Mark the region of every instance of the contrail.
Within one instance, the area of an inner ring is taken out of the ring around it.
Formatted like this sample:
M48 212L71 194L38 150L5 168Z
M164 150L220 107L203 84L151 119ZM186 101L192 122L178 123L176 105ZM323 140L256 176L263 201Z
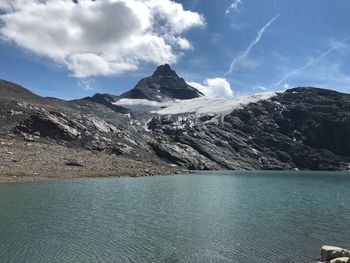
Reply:
M333 51L337 49L336 47L333 47L324 52L322 54L315 58L311 58L310 61L305 64L304 65L289 72L283 77L278 81L273 84L274 85L281 85L282 82L284 82L293 75L298 73L302 71L313 64L317 62L321 59L326 56Z
M258 44L266 29L274 22L279 18L280 14L278 14L270 20L266 25L259 30L256 36L256 37L249 45L242 54L241 53L238 57L234 58L230 65L228 70L223 76L225 77L230 74L234 71L237 64L238 64L249 55L250 52L253 47Z

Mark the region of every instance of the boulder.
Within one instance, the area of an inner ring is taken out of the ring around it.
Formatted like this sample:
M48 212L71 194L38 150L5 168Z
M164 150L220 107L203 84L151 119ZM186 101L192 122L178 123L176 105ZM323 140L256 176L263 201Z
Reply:
M341 258L336 258L330 261L330 263L349 263L350 261L349 257L339 257Z
M346 257L350 257L350 252L347 250L339 247L331 246L323 246L321 250L321 261L331 261L331 260ZM331 262L333 263L338 262L338 261L333 261ZM344 261L340 261L339 262L343 262Z
M33 113L29 118L24 120L21 124L17 126L17 130L23 135L25 140L30 141L34 141L33 134L36 136L46 137L54 139L61 139L69 141L75 140L81 134L76 128L73 121L72 121L66 116L58 112L49 112L45 110L41 110L40 112Z

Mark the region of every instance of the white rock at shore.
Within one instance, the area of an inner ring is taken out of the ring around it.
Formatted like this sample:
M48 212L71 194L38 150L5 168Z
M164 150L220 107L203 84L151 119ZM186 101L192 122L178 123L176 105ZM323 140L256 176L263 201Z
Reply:
M321 261L328 261L332 260L331 262L334 263L339 262L337 261L335 261L333 262L333 259L346 258L350 257L350 252L347 250L339 247L331 246L323 246L321 250ZM346 261L339 261L340 262L348 262Z
M330 261L330 263L346 263L350 262L349 259L350 261L349 257L338 257L340 258L336 258Z

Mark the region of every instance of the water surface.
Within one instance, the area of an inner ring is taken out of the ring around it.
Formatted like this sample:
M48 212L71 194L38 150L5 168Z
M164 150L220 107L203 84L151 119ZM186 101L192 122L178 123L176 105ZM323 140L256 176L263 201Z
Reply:
M207 173L200 172L190 175L137 178L94 179L74 181L8 184L0 184L0 262L125 262L264 262L315 262L322 244L332 244L349 247L350 225L350 173L322 172L215 172Z

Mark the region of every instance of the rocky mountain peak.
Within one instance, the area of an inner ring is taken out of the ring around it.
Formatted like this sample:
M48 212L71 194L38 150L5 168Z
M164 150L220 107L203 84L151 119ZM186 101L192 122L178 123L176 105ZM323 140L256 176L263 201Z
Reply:
M140 99L145 99L153 101L164 101L177 99L178 100L185 100L190 99L197 98L204 95L198 90L188 85L183 78L180 78L176 73L167 63L158 67L155 71L152 76L147 77L139 81L135 87L131 90L119 96L119 98Z
M178 77L178 76L174 70L172 70L169 64L165 64L160 66L159 66L153 74L152 77Z

